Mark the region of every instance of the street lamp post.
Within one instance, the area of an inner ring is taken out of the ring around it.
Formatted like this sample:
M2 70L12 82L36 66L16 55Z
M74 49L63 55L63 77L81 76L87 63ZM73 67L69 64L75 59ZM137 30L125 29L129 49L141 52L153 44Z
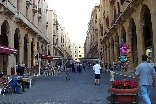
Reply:
M14 54L13 52L14 56L14 71L16 74L16 68L17 70L16 64L16 60L17 50L14 50Z

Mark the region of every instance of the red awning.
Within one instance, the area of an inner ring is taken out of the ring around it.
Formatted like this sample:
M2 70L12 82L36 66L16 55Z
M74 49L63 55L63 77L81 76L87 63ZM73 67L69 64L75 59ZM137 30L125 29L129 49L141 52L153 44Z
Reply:
M14 48L12 48L5 46L0 46L0 55L6 55L15 54L13 53L18 51Z
M40 54L35 55L35 59L36 58L40 57L41 59L45 59L49 60L54 58L50 55L47 55L39 53ZM38 57L38 55L39 55L39 56Z

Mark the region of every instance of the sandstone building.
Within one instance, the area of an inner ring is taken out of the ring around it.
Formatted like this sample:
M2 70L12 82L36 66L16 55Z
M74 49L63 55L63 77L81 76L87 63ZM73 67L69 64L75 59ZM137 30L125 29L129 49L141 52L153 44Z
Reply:
M94 10L91 15L91 22L90 20L91 25L89 26L88 33L86 39L86 55L91 56L94 54L103 60L104 63L109 62L114 62L118 63L118 58L121 54L119 50L120 45L122 40L128 44L130 45L130 55L128 56L130 61L129 64L128 71L132 71L137 65L137 64L141 62L141 56L142 54L146 54L151 58L154 63L156 62L156 55L155 50L156 45L154 43L156 35L155 29L155 25L156 21L155 18L156 6L155 8L156 1L154 0L100 0L100 4L97 6L95 6ZM101 58L99 53L102 49L104 51L103 56ZM99 14L100 11L100 16ZM99 37L97 38L94 37Z
M1 46L6 46L5 47L6 51L7 49L9 51L5 52L1 50L0 53L0 62L1 66L0 67L0 71L5 73L6 74L10 75L11 73L11 68L15 67L16 65L14 64L24 62L27 68L28 67L29 68L33 66L36 66L38 62L37 58L35 56L39 53L46 55L51 55L49 56L57 55L61 54L61 56L70 56L70 52L69 51L67 52L62 49L67 49L65 46L69 47L70 44L64 42L59 44L66 44L59 48L63 50L61 51L55 51L54 44L56 40L52 37L53 33L51 34L52 33L49 34L48 30L49 24L51 24L55 21L48 21L48 5L47 0L1 0L0 3L0 20L1 18L0 24L1 26L0 31L0 49L4 49L4 47L1 48ZM63 38L68 38L67 41L69 41L69 40L68 36L64 33L63 34L60 38L60 40ZM14 54L14 52L8 53L10 50L11 52L14 47L17 51L17 54ZM60 27L58 27L59 31L65 31ZM46 64L46 61L43 60L42 64ZM66 53L65 55L63 54Z

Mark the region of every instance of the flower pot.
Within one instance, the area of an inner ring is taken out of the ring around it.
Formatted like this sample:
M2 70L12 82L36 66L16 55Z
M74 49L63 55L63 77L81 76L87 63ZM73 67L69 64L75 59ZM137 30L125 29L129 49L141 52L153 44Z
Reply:
M134 102L136 97L136 93L138 92L138 88L130 89L122 89L110 88L110 90L113 94L113 100L116 102Z

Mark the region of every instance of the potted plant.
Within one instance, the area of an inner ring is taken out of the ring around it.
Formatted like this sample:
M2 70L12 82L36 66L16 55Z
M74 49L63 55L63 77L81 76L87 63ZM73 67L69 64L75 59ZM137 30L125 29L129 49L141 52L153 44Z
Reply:
M136 96L138 91L138 85L136 81L128 80L126 80L126 78L123 80L115 80L111 82L111 86L112 85L110 89L110 90L112 93L113 101L118 102L134 102L136 100Z

